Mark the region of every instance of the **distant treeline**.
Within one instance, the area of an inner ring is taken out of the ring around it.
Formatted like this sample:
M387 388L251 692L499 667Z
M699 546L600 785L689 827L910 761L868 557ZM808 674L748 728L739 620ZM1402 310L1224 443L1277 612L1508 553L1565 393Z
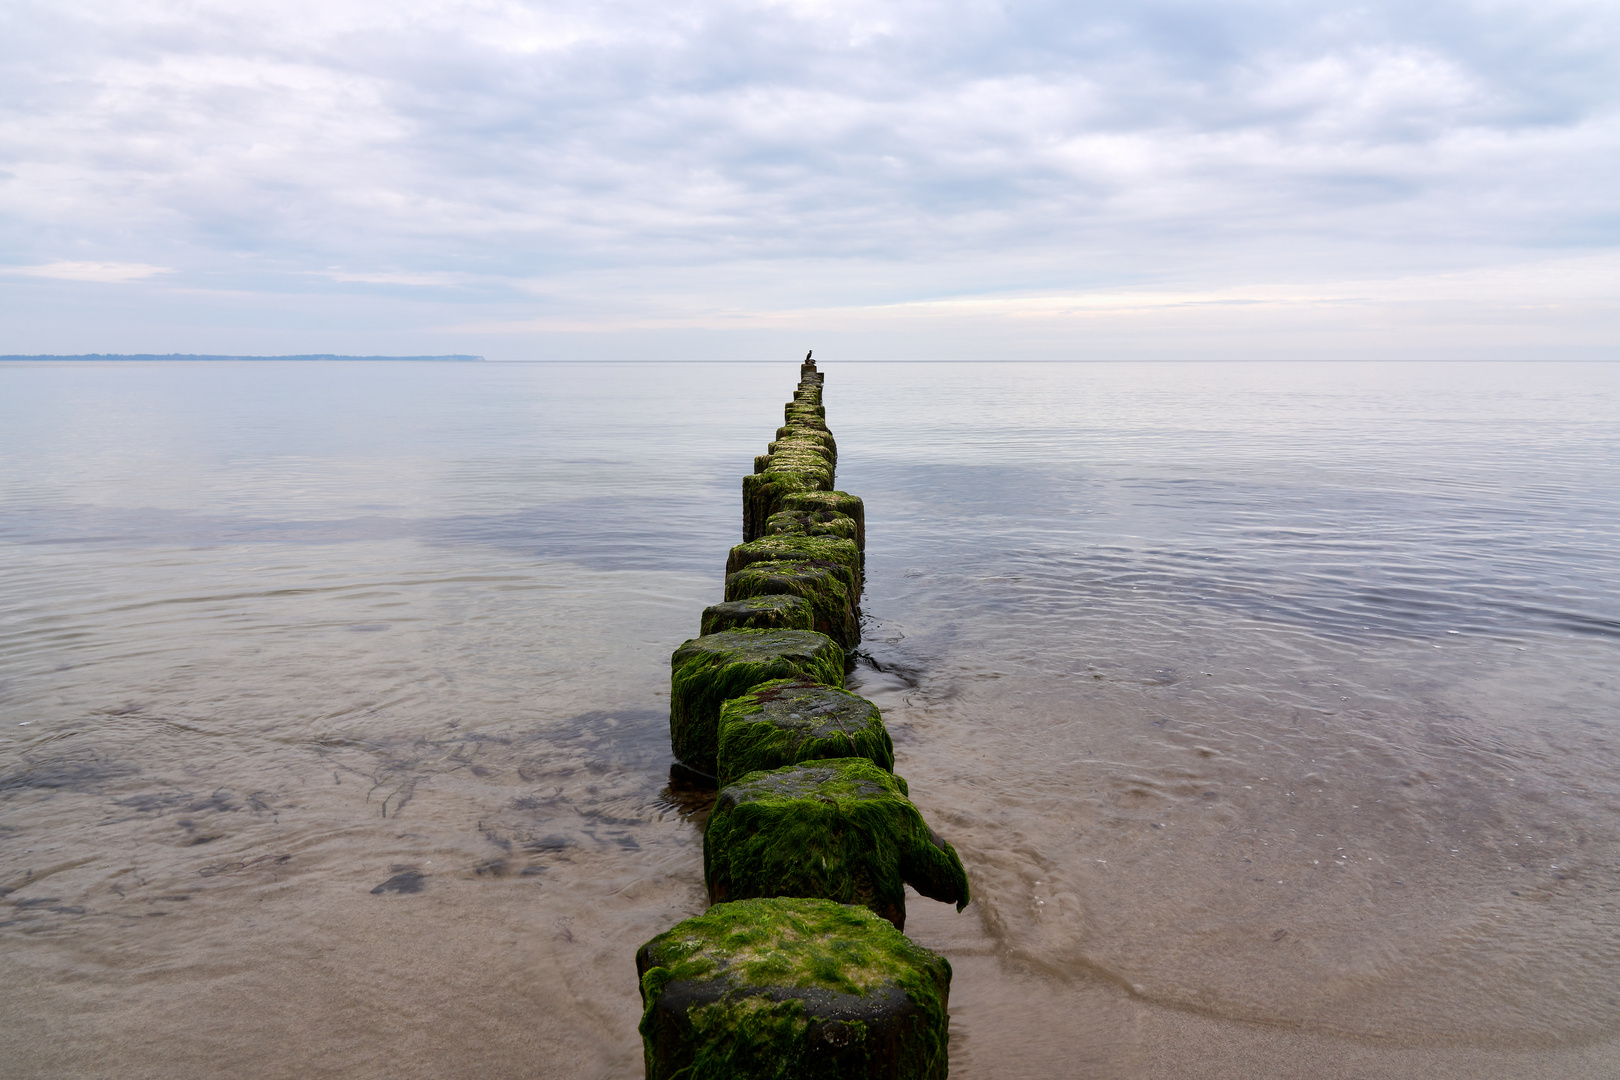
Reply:
M476 355L401 356L351 356L332 354L313 354L266 356L245 356L185 354L83 354L79 355L0 355L0 361L70 361L74 360L115 361L322 361L446 361L469 362L484 361L485 357Z

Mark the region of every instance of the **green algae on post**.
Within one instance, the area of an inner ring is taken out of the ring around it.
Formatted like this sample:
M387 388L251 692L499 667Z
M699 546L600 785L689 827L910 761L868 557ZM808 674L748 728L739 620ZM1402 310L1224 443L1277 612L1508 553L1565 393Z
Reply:
M705 878L713 908L646 944L637 957L644 1007L642 1026L647 1076L658 1080L946 1077L949 964L903 938L906 882L924 895L966 906L969 885L957 854L926 826L893 770L893 746L876 705L842 690L845 650L858 642L864 551L864 508L861 499L836 490L837 446L825 422L821 377L808 354L781 428L743 483L743 541L728 556L725 601L703 611L703 637L687 642L672 656L671 737L675 755L690 768L719 776L723 785L704 837Z
M777 430L775 438L779 441L791 437L814 440L820 443L827 452L831 461L836 465L837 461L837 446L834 437L824 425L815 427L798 423L781 427Z
M767 458L770 463L786 462L791 458L798 458L821 463L829 470L834 469L835 463L831 454L821 442L804 438L790 437L770 442L767 447Z
M906 883L925 896L965 907L971 897L965 871L954 849L929 829L897 778L862 757L812 761L767 772L750 773L720 791L704 833L705 882L712 902L768 896L809 896L866 905L904 930Z
M864 552L865 527L864 504L860 497L840 491L816 490L803 490L783 494L779 501L781 511L832 511L846 515L856 522L856 544ZM768 516L761 521L768 520Z
M782 435L768 444L767 450L773 454L778 449L794 449L818 455L831 463L832 454L824 439L824 433L808 429L793 428L787 429L787 434Z
M729 575L755 563L801 561L838 567L844 573L844 581L857 603L862 587L861 554L855 542L834 536L790 535L773 535L768 533L755 540L730 549L725 571ZM779 513L766 522L779 518Z
M841 688L843 684L845 656L839 645L823 634L805 630L740 629L709 635L687 641L672 654L670 722L672 750L676 758L691 768L712 776L717 772L718 722L721 704L759 684L781 678L793 677Z
M767 473L786 473L800 476L807 480L815 490L831 490L834 486L834 468L825 457L808 450L780 449L769 456L770 461L763 471Z
M770 516L783 508L783 500L790 496L816 490L812 483L799 476L770 471L767 465L767 471L745 476L743 480L743 538L747 542L763 534L764 524Z
M706 608L702 614L700 633L705 636L738 629L782 629L813 630L813 614L808 603L799 597L783 594L772 594L739 601L723 602Z
M859 643L860 637L856 598L847 581L847 568L839 564L797 560L752 563L726 576L725 600L736 601L764 595L781 594L800 596L811 605L814 629L835 641L846 650Z
M765 527L765 535L788 535L833 536L855 542L857 531L854 519L844 514L828 511L803 511L783 510L768 517Z
M825 406L818 404L813 405L794 401L787 403L784 408L784 425L791 425L796 422L810 422L818 420L825 423Z
M948 1072L948 1004L951 970L948 960L916 945L866 909L815 899L758 899L717 905L648 941L637 953L636 963L644 1009L640 1023L647 1080L944 1080Z
M821 458L829 466L837 466L836 455L829 433L800 428L784 429L788 433L767 444L767 451L773 454L781 450L791 450L798 453L814 455Z
M862 757L892 774L894 763L893 743L875 704L852 693L793 679L766 682L724 703L719 720L718 783L724 787L749 772L767 770L818 759Z

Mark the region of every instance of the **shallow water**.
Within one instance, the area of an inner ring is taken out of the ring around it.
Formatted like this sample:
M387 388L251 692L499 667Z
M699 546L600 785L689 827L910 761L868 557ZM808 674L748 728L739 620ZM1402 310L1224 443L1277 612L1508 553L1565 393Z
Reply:
M882 706L915 798L968 864L976 900L963 914L913 896L908 930L954 962L953 1076L1587 1076L1619 1071L1612 1038L1620 1027L1620 748L1614 740L1620 648L1620 365L838 365L822 366L843 487L868 503L867 640L853 683ZM0 1074L16 1075L636 1076L640 1069L633 950L700 906L702 793L670 785L666 658L719 593L724 554L739 530L738 480L771 435L798 374L792 362L766 365L78 364L0 366L0 938Z

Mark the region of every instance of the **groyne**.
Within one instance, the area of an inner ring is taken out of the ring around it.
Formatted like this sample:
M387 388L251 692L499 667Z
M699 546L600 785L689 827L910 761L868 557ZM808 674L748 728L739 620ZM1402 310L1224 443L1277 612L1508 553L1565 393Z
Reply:
M843 688L853 647L860 641L859 605L864 585L865 517L862 499L836 489L837 449L822 400L823 376L808 355L782 425L743 483L742 541L727 557L724 599L701 613L700 634L671 655L671 744L680 773L713 781L719 790L704 831L704 872L710 907L644 944L635 957L644 1010L640 1026L648 1080L719 1078L944 1078L948 1073L949 962L905 938L905 886L961 909L970 901L967 877L955 850L924 823L895 767L893 743L876 705Z

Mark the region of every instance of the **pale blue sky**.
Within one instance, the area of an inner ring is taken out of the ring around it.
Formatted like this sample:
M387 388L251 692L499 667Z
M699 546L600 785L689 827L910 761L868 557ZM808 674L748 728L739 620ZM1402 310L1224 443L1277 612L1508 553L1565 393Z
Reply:
M813 346L827 359L925 358L1620 357L1620 5L1610 2L1388 3L537 3L432 1L9 0L0 18L0 352L480 353L493 358L781 358Z

